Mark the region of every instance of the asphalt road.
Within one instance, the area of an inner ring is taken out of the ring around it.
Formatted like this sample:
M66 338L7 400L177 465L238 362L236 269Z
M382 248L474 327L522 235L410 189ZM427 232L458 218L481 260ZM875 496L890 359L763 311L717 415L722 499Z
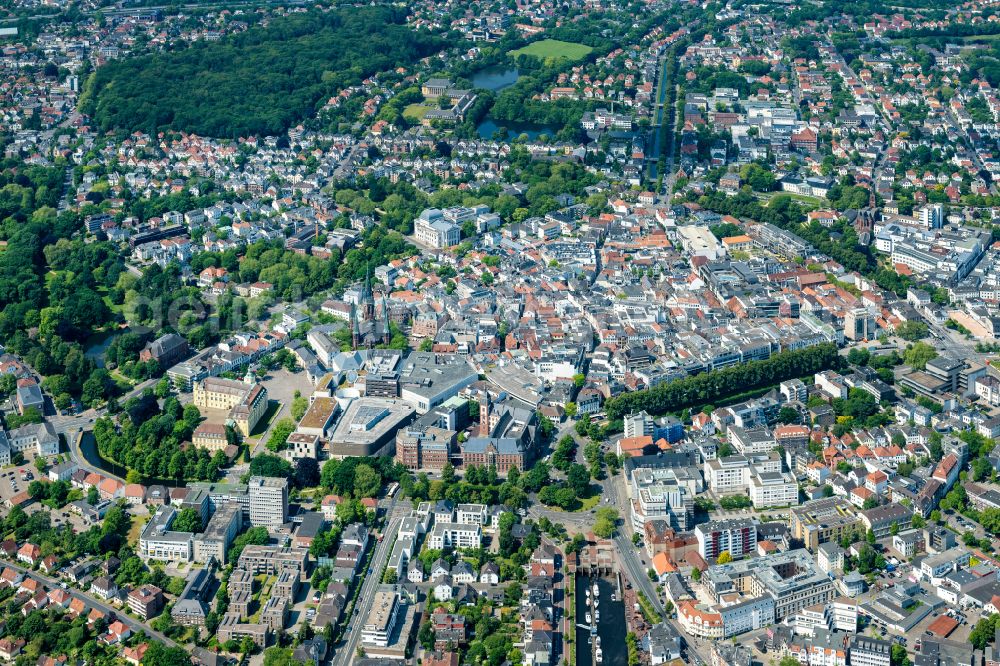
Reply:
M107 614L115 614L116 618L122 622L134 632L144 632L149 636L171 647L178 647L177 643L161 633L154 630L148 625L137 620L110 606L87 593L71 588L66 589L73 597L81 599L91 607L96 608ZM20 572L54 589L61 587L61 581L43 575L25 568L17 564L4 561L4 565Z
M387 537L378 543L352 613L347 620L352 629L346 632L346 642L335 649L335 653L331 661L332 666L348 666L354 661L361 636L361 629L371 609L375 590L381 582L381 573L390 552L390 548L395 539L391 537L397 533L406 507L400 505L398 516L395 499L388 508L387 516L388 522L383 534Z
M932 336L924 341L929 343L936 349L951 355L956 358L972 360L984 364L992 355L984 354L976 351L975 345L979 340L967 340L960 334L932 321L926 320Z

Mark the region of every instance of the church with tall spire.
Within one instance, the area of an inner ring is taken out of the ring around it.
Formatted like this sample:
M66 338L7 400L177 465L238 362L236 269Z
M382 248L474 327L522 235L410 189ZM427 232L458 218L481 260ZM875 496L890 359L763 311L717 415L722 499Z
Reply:
M383 292L381 299L381 317L376 317L376 305L369 266L366 270L366 275L360 291L360 297L357 304L352 306L351 319L353 348L357 349L364 348L373 348L379 344L387 344L391 338L391 329L389 321L389 308L386 294Z

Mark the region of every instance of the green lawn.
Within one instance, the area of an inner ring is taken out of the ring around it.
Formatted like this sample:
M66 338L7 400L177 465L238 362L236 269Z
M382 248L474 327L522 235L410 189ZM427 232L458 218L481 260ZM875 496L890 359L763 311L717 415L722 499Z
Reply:
M259 439L262 434L266 432L275 416L280 410L282 406L281 401L275 400L269 400L268 408L256 425L250 435L248 439Z
M962 44L969 48L977 44L987 44L993 41L1000 40L1000 34L992 34L990 35L982 35L965 37L960 40Z
M430 106L423 104L415 103L406 106L403 111L402 114L405 119L412 122L420 122L426 114L431 108Z
M787 196L802 205L808 211L819 207L823 204L823 200L817 197L809 196L790 192L780 191L762 193L761 198L765 201L765 205L769 204L771 200L778 196Z
M133 545L138 544L140 535L145 525L145 521L133 520L131 522L129 531L126 538L127 539L127 543Z
M553 511L562 511L568 513L584 513L589 511L599 505L602 495L598 492L594 492L596 487L592 486L586 497L578 497L576 505L568 510L558 506L553 506L542 503L547 508Z
M98 287L94 290L102 297L102 299L111 312L115 314L122 314L124 309L123 305L113 303L110 297L108 288L104 287Z
M551 39L544 39L530 44L522 48L510 52L509 55L516 58L521 55L526 55L545 60L567 60L572 61L579 60L585 57L592 51L591 47L581 44Z

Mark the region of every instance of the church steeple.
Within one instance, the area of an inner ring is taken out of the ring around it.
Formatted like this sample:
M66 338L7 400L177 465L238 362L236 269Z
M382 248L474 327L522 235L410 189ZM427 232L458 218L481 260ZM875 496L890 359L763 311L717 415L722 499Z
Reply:
M358 319L356 306L352 302L351 309L352 341L352 346L354 350L357 350L359 346L360 334L360 328Z
M375 306L373 293L371 284L370 263L366 264L366 276L362 288L361 301L362 311L365 321L374 321L374 314Z

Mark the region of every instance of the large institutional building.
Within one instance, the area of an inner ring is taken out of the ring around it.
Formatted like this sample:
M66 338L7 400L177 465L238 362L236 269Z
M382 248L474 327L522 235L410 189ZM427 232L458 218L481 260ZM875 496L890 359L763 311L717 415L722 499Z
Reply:
M212 409L229 411L229 418L244 437L248 436L268 409L268 396L266 388L262 385L214 377L210 377L195 383L193 393L194 404L201 409Z
M691 635L713 639L726 638L772 625L795 615L804 609L817 604L826 604L836 596L834 581L817 569L809 552L801 549L710 567L703 575L703 584L715 603L712 607L701 606L689 601L679 604L679 620L685 631Z
M284 478L268 477L250 477L248 486L250 522L255 526L264 526L270 529L280 528L288 519L288 480Z

